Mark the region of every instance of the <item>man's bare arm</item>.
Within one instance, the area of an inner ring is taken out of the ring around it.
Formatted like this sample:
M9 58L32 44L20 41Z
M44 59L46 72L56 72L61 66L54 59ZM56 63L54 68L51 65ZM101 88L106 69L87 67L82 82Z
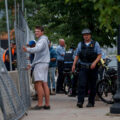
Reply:
M102 55L100 54L99 54L93 63L92 63L90 68L93 69L97 66L96 65L100 60Z
M79 56L75 56L75 57L72 68L72 72L76 71L75 70L75 66L79 58Z

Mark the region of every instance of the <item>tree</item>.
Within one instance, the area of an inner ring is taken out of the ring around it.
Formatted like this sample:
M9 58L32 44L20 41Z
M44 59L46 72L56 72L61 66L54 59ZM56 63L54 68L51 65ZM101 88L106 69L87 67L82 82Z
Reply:
M94 39L100 42L101 45L105 45L112 46L112 44L116 42L115 39L116 33L115 28L116 30L117 26L116 24L111 24L111 28L107 25L109 25L107 22L106 26L100 21L104 21L104 19L99 15L101 15L101 11L99 9L98 2L95 0L69 0L69 2L65 3L64 1L54 0L49 0L51 1L45 0L36 0L37 5L35 10L36 14L31 17L28 17L29 25L33 24L33 22L35 26L36 19L35 21L34 17L44 22L38 22L46 26L47 30L50 31L48 35L52 37L50 38L56 40L54 39L61 37L65 38L68 45L69 47L70 45L70 43L74 43L76 46L78 42L82 40L81 31L83 28L88 27L92 30L93 34L93 39ZM46 15L42 15L43 14L46 10ZM46 16L49 18L45 18L45 16ZM45 22L48 21L48 23ZM37 9L37 13L36 11Z
M6 17L5 4L5 0L1 0L0 3L0 33L5 32L7 31L6 22ZM14 0L8 0L8 6L9 10L8 8L9 19L10 29L13 29L14 25ZM17 0L17 1L18 1L19 0Z
M94 6L94 10L99 11L99 15L98 19L100 23L100 28L105 27L106 29L106 31L110 31L112 30L113 32L114 28L115 27L117 27L115 26L120 24L120 1L118 0L88 0L86 1L92 2ZM68 3L83 3L84 0L65 0L67 4Z
M24 0L25 4L26 11L27 11L25 15L28 22L30 28L33 29L37 25L43 25L47 34L48 35L50 40L51 40L57 43L59 38L64 38L66 41L68 48L73 42L75 46L77 45L79 41L82 41L82 38L81 33L82 29L87 27L91 29L92 33L93 39L99 41L99 42L103 47L103 45L112 46L112 44L116 42L115 40L116 32L117 25L119 24L119 20L118 17L111 16L116 12L120 17L119 6L118 4L115 8L117 2L113 0L105 0L107 1L101 0L51 0ZM9 7L10 9L10 5L14 7L14 3L13 0L10 1ZM17 2L21 3L21 1L19 0ZM112 5L113 2L114 8ZM117 0L119 4L119 0ZM109 18L110 20L106 19ZM109 13L110 15L107 14Z

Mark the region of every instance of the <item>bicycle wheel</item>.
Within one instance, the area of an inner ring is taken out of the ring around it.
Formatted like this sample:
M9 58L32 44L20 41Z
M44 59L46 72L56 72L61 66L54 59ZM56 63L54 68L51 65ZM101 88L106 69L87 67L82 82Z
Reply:
M68 94L69 88L68 81L68 77L65 77L63 87L65 94Z
M71 92L71 88L72 90L71 85L71 78L70 77L72 76L66 76L64 80L64 84L63 87L64 85L64 90L65 94L70 94Z
M113 104L114 103L113 98L113 92L111 88L112 88L107 80L102 80L98 82L97 85L97 93L101 100L106 103L109 104Z

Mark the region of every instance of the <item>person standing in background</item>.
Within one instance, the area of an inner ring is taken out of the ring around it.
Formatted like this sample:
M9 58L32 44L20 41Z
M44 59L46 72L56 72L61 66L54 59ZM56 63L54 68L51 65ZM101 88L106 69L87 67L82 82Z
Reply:
M64 39L59 39L59 44L57 48L56 47L57 59L58 74L57 82L56 93L63 93L64 92L63 87L64 78L63 73L64 66L64 62L65 48L65 43Z
M12 63L12 70L15 70L16 66L17 68L17 63L16 58L17 60L16 48L16 44L13 40L11 43L11 47L10 45L11 49L11 53ZM9 72L10 70L10 62L9 53L9 49L8 49L4 52L3 57L3 62L4 62L6 67Z
M55 94L56 91L55 78L56 62L57 56L55 49L51 46L51 41L49 41L49 46L50 56L50 60L48 74L48 87L49 85L50 93L51 95L55 95L56 93ZM52 87L51 89L51 85L52 83Z

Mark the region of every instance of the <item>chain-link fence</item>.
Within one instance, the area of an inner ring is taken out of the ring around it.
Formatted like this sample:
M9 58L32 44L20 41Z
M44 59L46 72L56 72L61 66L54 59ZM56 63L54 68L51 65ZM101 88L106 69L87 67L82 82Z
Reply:
M5 50L0 47L0 57L1 59Z
M2 56L3 52L0 52L0 120L8 120L19 120L25 113L29 108L30 106L30 88L28 71L25 69L27 66L28 61L27 60L27 54L23 52L22 47L27 44L30 40L34 40L34 35L32 31L30 30L24 17L22 13L19 9L19 7L18 6L17 15L15 21L16 21L15 24L14 28L15 30L15 36L17 52L17 66L19 77L19 93L20 91L19 95L13 81L9 75L7 70L2 60Z
M0 107L2 111L4 118L4 120L17 120L23 116L25 112L24 106L22 101L20 97L18 95L17 90L12 80L8 74L8 73L3 62L1 58L0 59Z
M30 30L28 26L27 27L27 42L28 44L30 40L35 40L35 39L33 31Z
M23 52L22 48L24 44L25 46L27 42L27 24L21 11L18 11L18 21L15 26L15 35L16 39L17 53L17 65L19 76L20 92L21 99L23 100L23 103L25 107L25 111L26 110L30 107L30 88L29 79L28 72L25 68L27 67L27 55Z

